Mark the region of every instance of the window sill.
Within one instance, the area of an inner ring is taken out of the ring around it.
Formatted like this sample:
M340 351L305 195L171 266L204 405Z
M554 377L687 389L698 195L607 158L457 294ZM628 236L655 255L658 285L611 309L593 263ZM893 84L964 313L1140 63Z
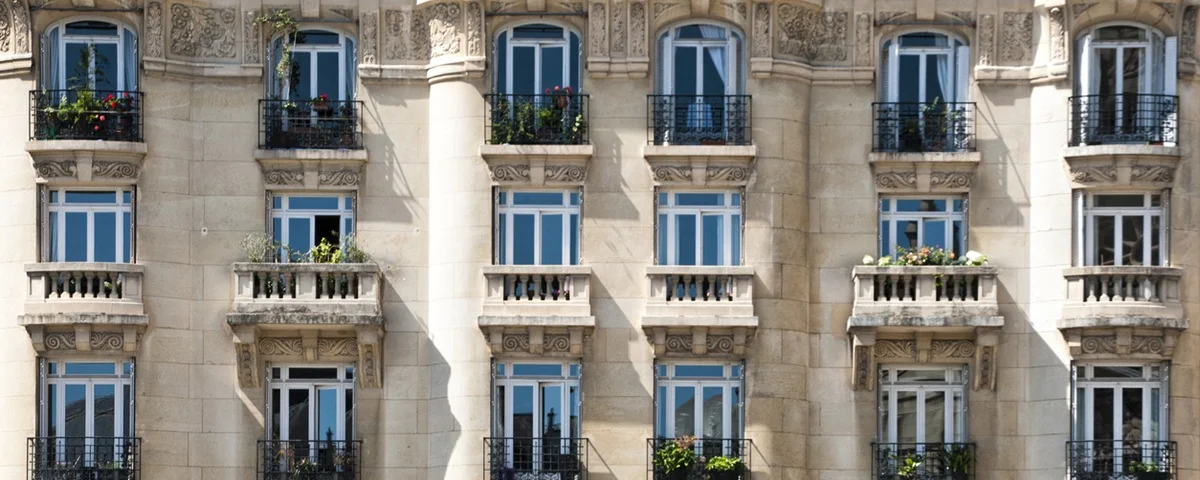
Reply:
M38 179L60 183L88 183L100 181L125 185L131 185L137 182L147 151L147 145L142 142L129 142L94 140L34 140L26 143L25 149L33 159L33 165Z

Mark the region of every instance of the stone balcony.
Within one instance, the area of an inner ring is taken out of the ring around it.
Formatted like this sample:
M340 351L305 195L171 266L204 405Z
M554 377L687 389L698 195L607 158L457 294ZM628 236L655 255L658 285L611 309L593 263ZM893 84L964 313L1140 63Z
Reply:
M1058 325L1067 341L1073 356L1087 358L1133 358L1164 359L1172 357L1179 333L1189 327L1179 298L1183 269L1170 267L1124 266L1089 266L1064 269L1067 286L1067 296Z
M482 267L487 290L478 324L494 354L580 357L583 353L583 341L595 326L595 318L592 314L589 294L591 269L587 266L550 266L499 265Z
M68 354L72 353L133 355L136 351L138 340L149 322L142 299L143 266L135 264L57 262L25 264L28 283L23 315L18 320L28 331L35 349L42 354Z
M758 326L758 319L754 311L753 298L754 268L749 266L647 266L649 290L642 325L658 356L718 356L722 355L743 356L748 338L752 337Z
M877 363L966 363L974 359L975 388L994 388L995 357L999 330L1005 323L998 306L998 267L982 266L857 266L853 270L854 304L846 329L853 338L854 387L870 389L874 386L873 372Z
M234 332L240 381L245 388L259 386L260 356L279 361L338 362L358 361L357 375L361 386L371 388L380 386L380 352L384 327L381 304L381 273L376 264L261 263L234 263L233 267L233 301L226 320Z

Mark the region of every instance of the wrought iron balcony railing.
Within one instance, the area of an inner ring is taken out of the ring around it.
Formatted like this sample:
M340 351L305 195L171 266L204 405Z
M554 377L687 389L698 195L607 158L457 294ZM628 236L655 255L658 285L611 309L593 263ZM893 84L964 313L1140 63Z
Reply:
M310 441L259 440L258 445L257 478L261 480L356 480L360 478L362 441L319 440Z
M1068 441L1066 445L1068 476L1069 480L1173 480L1176 476L1176 441L1144 441L1100 440L1098 441Z
M361 123L362 101L311 100L307 101L295 101L278 99L260 100L260 149L346 149L355 150L363 148L363 136Z
M872 443L873 460L871 479L882 480L975 480L975 443Z
M648 467L647 480L746 480L750 479L752 441L747 439L707 438L684 439L659 437L647 440L648 458L647 463ZM662 457L670 455L670 450L685 447L690 439L694 457L691 463L682 468L675 468L669 471ZM707 463L715 457L724 457L729 460L737 460L730 463L733 467L730 471L705 470Z
M136 437L32 437L27 441L28 459L27 473L30 480L136 480L140 477L140 453L141 439Z
M588 133L589 115L589 96L575 93L553 93L541 95L492 94L485 95L488 110L485 118L486 140L488 144L499 145L506 144L519 145L544 144L584 145L589 143Z
M649 143L655 145L749 145L751 141L751 95L648 95L648 113Z
M491 480L580 480L586 477L589 446L588 438L515 438L489 437L484 439L484 479Z
M31 113L30 140L101 140L135 142L143 142L142 107L142 93L135 91L108 91L74 89L70 90L30 90L30 107Z
M1170 95L1146 94L1111 94L1101 95L1070 96L1070 146L1108 144L1171 144L1177 142L1178 97Z
M878 152L958 152L975 150L975 104L970 102L950 103L934 101L930 103L908 102L878 102L873 104L874 116L874 150Z

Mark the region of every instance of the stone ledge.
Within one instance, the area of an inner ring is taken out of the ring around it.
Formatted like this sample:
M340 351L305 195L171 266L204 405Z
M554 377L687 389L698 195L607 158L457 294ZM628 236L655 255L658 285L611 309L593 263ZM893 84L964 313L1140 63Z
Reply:
M969 192L975 177L975 172L982 157L981 152L873 152L868 155L868 162L873 171L876 189L882 192L944 192L948 193Z
M942 331L959 330L967 331L977 328L998 328L1004 326L1004 317L997 315L961 315L967 310L947 312L943 315L931 314L925 314L926 309L922 309L921 315L906 315L902 313L879 315L852 315L848 321L848 329L869 328L887 331L893 330L912 331L924 329L930 329Z
M656 357L745 357L748 343L755 333L758 325L758 317L728 317L711 316L707 317L644 317L642 323L643 330L654 349Z
M486 145L480 145L480 155L487 164L491 178L494 182L502 184L542 186L543 185L581 185L586 181L589 162L594 152L594 145Z
M28 263L24 265L24 270L27 272L71 272L82 271L105 272L134 273L144 273L146 267L140 264L128 263L88 262L43 262L39 263Z
M1098 145L1094 146L1066 147L1062 152L1068 172L1068 177L1074 187L1083 188L1136 187L1159 189L1171 187L1174 183L1178 164L1180 160L1180 151L1178 147L1149 145Z
M757 152L756 145L644 145L643 156L651 168L653 182L664 185L672 185L717 186L721 185L744 186L748 184L754 171L752 165Z
M589 338L595 326L595 316L495 316L485 315L479 317L478 324L494 355L508 355L550 357L570 357L577 358L583 355L584 341Z
M380 267L374 263L274 263L234 262L232 266L233 273L266 272L276 273L321 272L346 273L380 273Z
M23 315L18 317L19 323L25 327L30 337L33 347L39 354L55 356L80 354L85 355L111 355L128 356L136 354L139 342L149 323L149 317L145 315L113 315L98 313L88 313L61 314Z
M130 185L137 183L147 152L147 144L140 142L127 142L96 140L35 140L26 142L25 149L30 154L35 172L39 180L60 183L96 183Z
M270 190L356 190L361 182L362 170L368 159L367 151L363 149L352 150L346 149L255 149L255 157L262 171L264 182Z
M226 315L227 322L230 326L255 325L270 328L280 327L291 328L353 327L362 326L373 326L382 327L386 324L383 315L330 313L315 313L306 311L302 309L286 310L282 309L278 311L250 313L230 313Z
M49 313L45 314L26 314L18 316L18 324L24 326L51 326L85 324L101 326L130 326L145 327L149 325L149 316L144 314L139 315L135 314L82 313Z
M757 316L696 315L686 316L643 316L641 324L644 329L657 328L681 328L702 327L725 328L745 328L754 329L759 326L759 320Z
M649 265L645 267L647 276L666 275L718 275L741 276L753 276L755 271L753 266L685 266L660 265Z
M591 328L596 326L595 316L572 316L550 315L538 316L534 315L518 316L506 316L480 315L478 319L478 324L481 328L492 327L584 327Z
M1098 145L1069 146L1062 149L1062 156L1069 161L1075 158L1093 157L1097 156L1114 157L1137 156L1180 157L1182 152L1178 146L1170 145L1126 144L1102 144Z
M173 77L190 79L196 77L222 78L233 79L238 78L248 80L259 80L263 77L264 67L260 64L247 65L239 64L226 64L195 62L151 57L143 59L143 67L147 75L156 76Z
M1117 314L1107 315L1100 314L1082 317L1066 318L1060 318L1057 322L1057 327L1061 330L1098 328L1142 328L1165 329L1187 330L1190 324L1188 320L1181 317L1182 311L1163 307L1163 313L1174 313L1180 316L1128 315L1121 315Z

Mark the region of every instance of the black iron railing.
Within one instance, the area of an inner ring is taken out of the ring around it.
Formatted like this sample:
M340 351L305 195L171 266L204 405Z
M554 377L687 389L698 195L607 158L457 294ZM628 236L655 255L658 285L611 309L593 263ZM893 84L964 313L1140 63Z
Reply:
M975 103L949 103L936 101L928 103L902 102L878 102L873 104L874 118L874 150L880 152L954 152L975 150Z
M489 437L484 439L484 479L491 480L580 480L586 477L589 445L588 439L580 438L519 438Z
M1112 440L1108 441L1069 441L1066 445L1068 476L1069 480L1171 480L1176 478L1176 443L1171 441L1133 441Z
M1177 137L1178 97L1170 95L1144 94L1079 95L1070 97L1070 145L1127 144L1158 144L1175 143Z
M655 145L747 145L751 143L751 95L648 95L648 142Z
M27 441L28 459L27 473L30 480L136 480L140 477L140 453L141 439L136 437L32 437Z
M878 480L975 480L975 443L872 443L873 462L871 479Z
M745 439L689 438L660 438L648 439L647 480L746 480L750 479L752 441ZM680 451L691 450L691 462L679 462ZM730 466L728 470L722 470L706 468L710 462Z
M31 113L30 140L100 140L142 142L142 93L134 91L107 91L74 89L70 90L30 90L30 107Z
M298 101L272 99L260 101L260 148L269 149L363 149L362 127L360 121L362 101L322 101L318 100Z
M259 440L258 445L257 478L261 480L356 480L360 478L362 441L341 441L333 440L301 441Z
M485 95L487 106L485 132L487 143L495 145L561 144L578 145L588 144L589 95L564 92L538 95L493 94Z

